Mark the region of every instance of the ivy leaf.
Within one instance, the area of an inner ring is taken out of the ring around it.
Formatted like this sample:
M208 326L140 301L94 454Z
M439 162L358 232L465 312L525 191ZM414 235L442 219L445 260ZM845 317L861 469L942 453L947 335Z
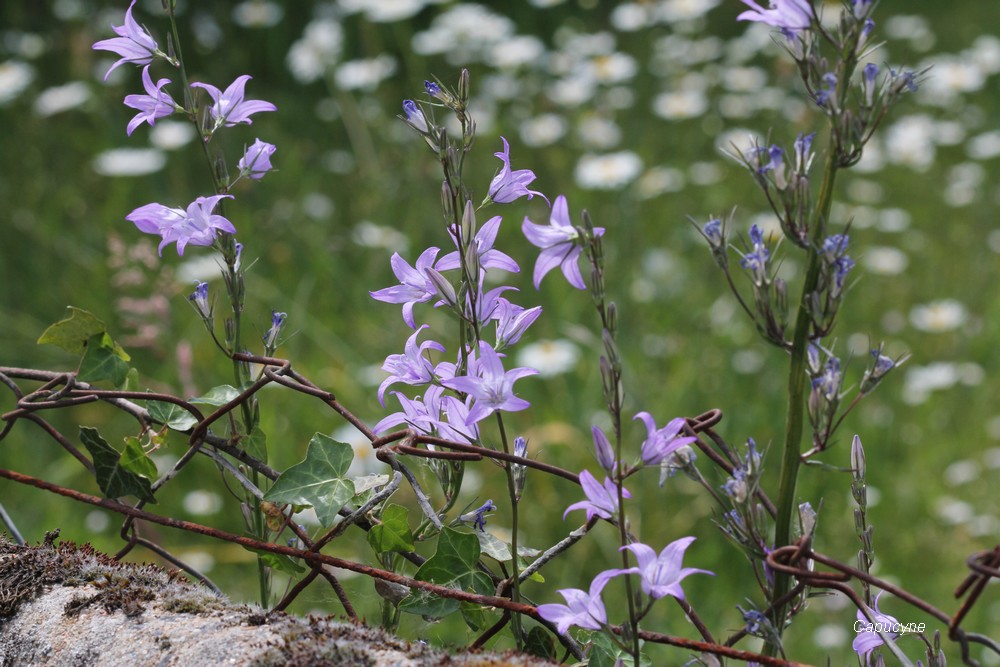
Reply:
M173 403L149 400L146 405L151 419L166 425L169 428L178 431L187 431L194 427L197 423L197 418L192 414L182 407Z
M544 628L540 626L534 626L527 634L525 645L525 652L545 659L552 660L556 659L556 647L552 635Z
M475 534L479 541L482 552L486 555L501 562L506 562L511 560L511 553L510 544L501 540L488 532L476 530ZM541 552L538 550L523 546L518 546L518 554L520 559L531 558L537 557Z
M150 480L154 480L159 476L155 465L148 456L137 437L131 436L125 439L125 448L121 454L119 462L122 468Z
M121 465L119 453L102 438L97 429L88 427L80 427L80 439L92 456L97 482L107 498L117 498L121 496L132 495L153 504L157 502L152 492L149 480L126 469Z
M191 398L189 402L193 403L206 404L218 407L226 404L239 396L240 392L234 387L230 385L221 385L211 389L205 394L199 397Z
M249 435L242 438L241 443L246 453L250 456L260 461L267 461L267 444L266 435L259 427L255 426Z
M373 489L378 489L388 483L390 479L389 475L385 474L372 473L370 474L353 478L353 482L355 489L355 493L359 495Z
M258 555L259 559L266 566L273 569L293 576L301 574L305 572L305 568L299 564L293 559L285 555L244 547L248 550Z
M67 308L71 313L70 317L53 324L46 329L37 340L37 344L50 344L55 345L73 354L80 355L84 353L87 341L94 336L107 332L106 325L94 315L88 311L71 306Z
M117 387L123 386L127 379L130 368L128 362L131 357L105 332L93 336L86 341L85 346L86 350L80 364L78 379L85 382L96 382L102 380L109 380Z
M264 497L268 501L312 506L323 526L327 528L332 526L340 509L356 494L352 481L343 478L353 459L354 453L350 445L336 441L328 436L318 433L310 440L305 460L292 466L282 473Z
M377 553L382 553L390 551L413 551L415 547L412 533L408 524L408 508L395 504L389 504L385 508L380 519L381 523L372 527L367 536L368 542Z
M480 554L479 542L475 536L446 527L440 534L436 553L421 566L415 574L415 579L432 582L440 585L484 595L492 595L493 587L490 578L483 572L476 569ZM462 604L456 599L438 597L426 592L414 590L399 606L400 610L433 618L443 617L459 609Z

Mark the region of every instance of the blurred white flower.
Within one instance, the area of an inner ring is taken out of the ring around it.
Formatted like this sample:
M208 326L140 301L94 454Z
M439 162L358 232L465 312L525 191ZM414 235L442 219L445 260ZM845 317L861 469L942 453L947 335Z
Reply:
M925 171L932 165L936 152L935 144L933 139L935 126L933 120L930 116L922 114L914 114L902 118L886 130L884 137L887 156L890 162L908 166L918 171Z
M306 26L302 38L293 43L286 58L286 64L293 75L300 83L310 83L322 77L328 67L333 65L339 58L343 46L344 34L339 22L327 18L314 20Z
M945 299L925 304L915 306L911 309L909 318L912 325L919 330L929 332L941 332L952 331L962 326L967 320L968 316L965 306L956 300L952 299Z
M517 357L517 365L537 369L541 377L550 377L570 371L575 367L580 355L579 348L568 340L561 339L557 340L545 340L527 344L520 348Z
M482 5L470 3L455 4L436 17L429 28L414 35L411 44L412 49L419 55L445 54L446 60L453 65L461 65L482 60L490 55L492 45L504 43L515 34L515 25L511 19L496 13Z
M192 123L182 121L160 120L149 130L149 140L154 147L163 150L176 150L191 142L195 137L197 133Z
M965 459L956 461L948 465L944 471L944 479L949 486L959 486L974 481L979 478L981 470L980 465L974 461Z
M38 95L35 101L34 110L37 115L46 117L79 107L90 99L91 95L90 88L86 82L76 81L59 86L48 88Z
M652 6L647 3L626 2L618 5L613 9L609 18L611 26L622 32L632 32L650 27L656 23Z
M693 20L701 17L716 6L720 4L721 0L660 0L655 10L657 17L662 21L669 23L674 23Z
M358 245L369 248L380 248L404 252L408 247L408 240L406 236L395 228L376 224L370 221L361 221L353 229L351 235L352 240Z
M233 22L240 26L247 28L263 28L272 27L280 22L284 14L284 10L279 4L265 0L248 0L235 6L232 11Z
M638 155L630 151L622 151L603 155L584 154L579 160L574 171L574 177L577 184L581 187L587 189L603 189L612 190L622 188L635 179L642 172L642 162Z
M562 115L551 113L545 113L522 122L519 129L521 139L523 143L531 147L540 147L552 144L562 138L566 133L568 124Z
M589 147L601 149L612 148L621 141L621 129L613 120L592 114L588 114L578 123L577 132L583 143Z
M519 68L530 65L536 65L543 60L546 55L545 44L538 38L532 35L516 35L491 47L490 63L495 67L502 70Z
M638 195L643 198L651 198L666 193L677 192L683 189L685 184L685 176L683 171L677 168L660 166L649 169L640 179L638 183Z
M425 0L339 0L339 5L346 13L364 12L366 19L372 22L393 22L410 18L417 14L429 3Z
M937 56L923 64L920 69L933 66L933 76L926 77L919 90L920 100L925 103L948 108L955 103L961 94L978 91L985 85L986 75L978 65L964 56L942 56Z
M376 89L380 83L395 73L397 68L396 59L389 55L383 54L373 58L348 61L338 66L335 71L334 78L339 89L346 90L355 90L372 91Z
M908 256L902 251L894 247L886 246L873 246L864 251L861 259L867 271L875 274L888 275L897 275L903 272L908 264Z
M97 173L106 176L138 176L151 174L161 170L166 164L166 154L156 149L118 148L105 151L97 155L92 162L92 166Z
M223 504L221 496L217 493L203 490L194 490L185 495L183 501L183 507L189 514L198 515L207 515L216 513L221 509Z
M970 139L966 145L966 152L970 158L982 160L991 159L1000 156L1000 131L995 130L980 134Z
M25 62L14 60L8 60L0 64L0 107L17 98L34 79L34 69Z
M708 98L703 90L694 89L665 92L658 95L653 102L653 110L655 114L667 120L673 120L698 117L704 114L708 108Z

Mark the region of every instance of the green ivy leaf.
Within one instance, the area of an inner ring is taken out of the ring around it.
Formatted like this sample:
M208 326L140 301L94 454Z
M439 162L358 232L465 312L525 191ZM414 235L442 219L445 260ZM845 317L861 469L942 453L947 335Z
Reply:
M415 547L412 533L408 524L408 508L395 504L390 504L385 507L381 517L381 523L372 527L367 536L368 542L377 554L392 551L413 551Z
M157 502L152 493L150 481L126 469L120 464L120 454L102 438L97 429L88 427L80 427L80 439L91 454L95 468L97 482L107 498L115 498L127 495L133 495L153 504Z
M290 557L280 554L244 547L248 550L258 555L261 562L268 567L293 576L304 573L307 570Z
M460 607L460 613L467 626L474 632L479 632L492 625L496 622L496 614L489 613L486 609L480 605L467 602L461 602Z
M146 453L137 437L130 436L125 439L125 448L121 454L119 462L122 468L150 480L155 480L159 476L155 465Z
M354 454L350 445L338 442L323 434L316 433L310 441L305 460L292 466L282 473L264 497L268 501L312 506L324 528L332 526L339 510L356 494L353 483L343 477L352 462Z
M390 481L389 475L373 473L367 475L356 477L352 480L354 485L356 494L361 494L374 489L378 489L386 484Z
M260 461L267 461L267 442L266 435L259 427L255 426L250 434L242 439L241 442L246 453L250 456Z
M421 566L415 574L415 578L448 587L490 596L494 592L491 580L485 573L476 569L480 554L479 542L475 536L446 527L440 534L436 553ZM438 597L426 592L414 590L400 605L400 610L433 618L440 618L460 609L460 602L454 599Z
M553 660L556 658L556 649L554 639L548 630L540 626L534 626L527 634L524 648L527 653L546 659Z
M71 316L48 327L37 340L37 344L50 344L55 345L73 354L80 355L84 353L87 341L92 337L107 332L106 325L94 315L88 311L71 306L67 308L71 312Z
M501 562L506 562L511 560L511 551L510 544L501 540L488 532L476 530L475 534L479 541L482 552L486 555ZM541 552L539 550L519 545L518 550L519 559L532 559L538 556Z
M228 403L239 396L240 391L230 385L221 385L211 389L202 396L189 399L191 403L206 404L218 407Z
M105 332L93 336L87 340L85 344L86 350L82 359L78 373L78 379L85 382L95 382L103 380L110 380L114 386L119 387L124 385L127 379L130 368L128 362L130 358L118 344Z
M188 431L196 425L198 420L195 416L182 407L173 403L149 400L146 405L151 419L166 425L169 428L178 431Z

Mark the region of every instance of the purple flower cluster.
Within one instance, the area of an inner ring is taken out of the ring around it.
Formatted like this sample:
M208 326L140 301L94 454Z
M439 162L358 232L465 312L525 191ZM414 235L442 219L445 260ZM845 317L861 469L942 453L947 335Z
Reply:
M123 104L139 112L127 124L126 131L129 136L144 122L152 126L160 119L180 111L193 118L198 113L196 108L188 109L178 104L165 89L172 81L163 77L154 83L149 69L154 60L162 59L177 67L183 65L160 50L154 38L132 17L136 0L132 0L126 12L123 26L111 26L117 37L96 42L92 49L113 52L121 57L105 73L105 79L122 64L131 63L143 67L141 78L145 94L127 94ZM199 197L184 209L170 207L155 203L137 208L125 217L145 233L161 235L160 254L167 244L176 243L179 256L188 245L209 246L214 244L218 233L236 234L235 226L226 218L214 212L222 199L232 197L227 194L231 183L223 183L215 196ZM191 87L205 90L213 102L208 112L213 124L203 130L205 141L209 141L216 130L223 126L230 127L240 123L251 124L250 116L256 113L277 110L270 102L245 99L244 87L251 76L242 74L224 91L206 83L191 83ZM241 177L259 180L271 167L270 159L277 148L258 139L245 152L238 164Z

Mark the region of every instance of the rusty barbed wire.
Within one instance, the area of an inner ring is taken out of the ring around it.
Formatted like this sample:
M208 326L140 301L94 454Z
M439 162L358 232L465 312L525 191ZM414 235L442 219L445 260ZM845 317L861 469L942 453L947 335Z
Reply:
M367 512L390 495L405 477L429 519L437 516L412 473L398 459L399 455L450 460L479 461L486 458L505 464L523 465L579 484L578 475L551 464L475 445L443 439L408 428L380 437L338 401L333 393L323 390L296 371L288 360L241 353L233 356L235 360L262 366L257 379L232 399L205 416L194 404L167 393L99 389L77 380L74 373L7 367L0 367L0 382L15 395L15 408L1 415L0 441L6 437L19 419L35 423L93 474L93 464L73 443L38 413L102 400L134 417L144 430L160 423L135 401L159 401L179 406L197 421L188 431L188 450L153 487L155 493L176 476L206 446L232 457L273 482L280 473L241 449L238 437L226 438L211 433L210 426L246 403L265 386L274 383L321 400L365 435L380 458L394 470L393 485L356 510L341 509L344 520L314 541L288 516L279 532L289 529L303 548L252 539L198 524L150 513L141 499L134 506L112 499L101 498L14 471L0 469L1 477L125 515L121 533L126 545L115 557L121 558L137 545L148 549L217 591L212 581L161 546L137 534L134 523L138 519L241 545L248 549L301 559L310 569L278 602L275 609L284 609L313 581L323 578L333 587L348 616L357 617L349 598L330 568L343 569L406 587L502 610L503 617L474 642L480 644L508 624L512 613L528 615L552 630L568 650L582 660L583 654L570 636L558 633L553 625L539 616L536 607L500 596L512 583L491 573L499 595L487 596L446 587L321 553L322 549L351 525L370 530ZM969 654L969 643L979 643L1000 654L1000 646L990 638L963 630L960 625L991 579L1000 578L1000 546L968 557L969 574L955 592L956 599L968 595L959 610L951 617L906 590L812 550L807 539L793 545L773 550L765 560L772 569L794 576L797 582L784 598L791 600L808 588L826 588L842 592L866 615L870 614L848 583L855 579L889 592L947 625L949 639L960 644L965 665L977 665ZM731 647L747 633L744 628L719 645L689 604L681 607L707 641L698 641L640 630L642 640L764 665L787 666L800 664ZM694 443L717 466L731 475L740 459L713 428L721 422L722 410L714 409L686 420L685 435L706 436L716 448L699 439ZM596 518L551 547L521 574L523 580L581 539L595 523ZM26 394L14 379L42 382L41 386ZM761 491L757 497L772 515L773 504ZM418 566L426 560L417 553L402 554ZM833 570L822 573L809 565L811 560Z

